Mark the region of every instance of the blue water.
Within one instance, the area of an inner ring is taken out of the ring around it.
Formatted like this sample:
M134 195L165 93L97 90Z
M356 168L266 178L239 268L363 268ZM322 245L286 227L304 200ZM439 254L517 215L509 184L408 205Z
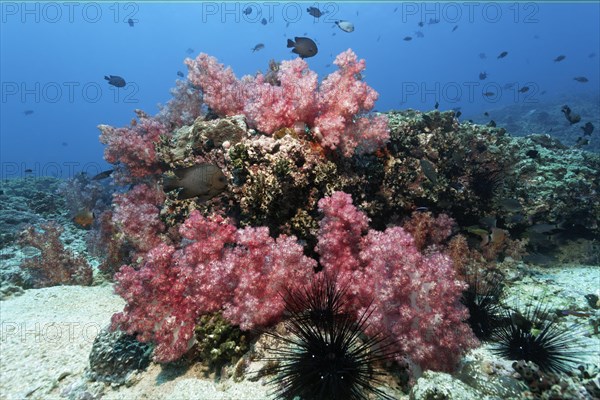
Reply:
M151 114L158 112L158 103L167 103L179 70L188 75L182 60L203 51L232 66L238 76L266 69L270 59L281 60L295 57L286 46L286 39L305 35L317 41L319 54L306 60L321 78L333 70L332 61L338 53L350 48L367 61L366 82L381 94L375 109L379 111L409 108L432 110L437 100L440 110L460 107L464 118L480 115L485 110L520 103L534 107L541 102L588 94L597 96L600 91L600 6L598 2L580 3L294 3L189 3L178 4L46 2L29 3L1 2L1 43L0 179L23 176L29 168L37 175L68 177L82 170L93 174L109 167L102 159L103 146L98 142L97 124L128 125L137 107ZM129 84L120 90L110 86L102 77L109 74L123 76ZM354 22L355 32L344 33L333 23L340 19ZM305 12L310 5L329 12L317 20ZM585 76L590 81L582 84L574 80L575 76ZM258 43L264 43L265 48L253 53L251 49ZM480 82L478 73L486 71L489 78ZM251 15L243 15L243 9L253 6ZM552 61L560 54L567 57L561 62ZM498 94L492 98L481 95L487 91ZM496 59L503 50L509 52L505 58ZM517 91L525 86L531 89L523 94ZM508 83L514 83L511 89L502 89ZM131 18L135 24L131 28L127 22ZM417 37L415 31L421 31L424 37Z

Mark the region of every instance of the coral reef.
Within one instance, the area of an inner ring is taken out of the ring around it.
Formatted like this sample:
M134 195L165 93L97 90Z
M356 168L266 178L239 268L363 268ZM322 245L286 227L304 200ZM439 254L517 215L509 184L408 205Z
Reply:
M22 262L21 267L29 272L31 276L32 286L36 288L60 285L91 285L93 277L93 272L91 267L83 256L76 255L65 248L60 238L63 228L54 221L40 225L41 231L31 225L23 231L19 241L22 246L29 246L37 248L42 254L27 259Z
M133 335L128 335L119 330L111 331L104 329L99 332L94 341L89 357L89 367L88 376L93 380L107 382L116 385L120 385L126 383L131 373L145 369L150 363L150 358L152 351L152 345L138 342Z

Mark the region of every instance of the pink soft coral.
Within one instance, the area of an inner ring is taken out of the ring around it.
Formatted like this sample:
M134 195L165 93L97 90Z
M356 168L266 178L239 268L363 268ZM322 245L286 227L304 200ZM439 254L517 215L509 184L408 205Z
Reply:
M389 133L387 125L387 117L381 115L371 118L359 116L372 109L378 97L377 92L368 86L362 79L361 75L365 68L365 60L358 60L356 54L349 49L337 56L334 62L340 69L327 76L321 84L319 92L319 114L315 121L315 132L322 137L321 144L325 147L333 149L339 147L345 156L350 156L358 146L358 153L370 152L382 146L389 138Z
M140 110L135 110L138 117L138 121L130 127L124 128L116 128L106 125L100 125L97 127L101 130L100 142L107 145L104 152L104 157L106 161L112 164L120 163L127 167L130 176L137 178L143 177L161 172L154 146L158 141L160 135L167 134L168 130L166 126L157 119L150 117Z
M188 350L193 341L194 328L199 316L206 313L222 311L225 318L244 329L250 329L271 323L280 318L285 306L279 292L307 282L316 263L303 255L302 247L293 238L282 235L276 240L270 237L266 228L247 228L238 230L218 216L208 220L195 210L180 228L180 235L190 243L179 249L161 243L148 252L145 263L139 271L127 266L114 276L117 282L115 290L127 301L124 312L113 315L113 327L119 326L130 334L137 333L140 340L153 342L157 345L153 356L158 362L175 361Z
M368 333L384 332L396 340L397 350L409 357L412 362L423 368L439 370L452 370L464 352L475 345L476 341L469 327L464 322L467 317L467 311L460 303L461 294L466 285L456 278L450 259L443 254L435 253L425 256L419 252L411 235L399 227L389 228L383 232L370 230L366 235L362 235L366 227L365 216L354 207L350 195L337 191L333 196L319 200L319 206L325 217L321 222L317 250L321 257L321 263L326 270L335 274L340 285L347 288L348 303L355 312L362 312L371 304L373 308Z
M361 75L365 68L365 60L358 60L353 50L349 49L336 57L335 64L341 69L327 76L319 86L316 74L308 69L307 63L300 58L282 62L275 76L276 83L272 79L266 80L264 75L259 74L255 77L247 76L238 81L231 69L219 64L216 59L205 54L201 54L194 60L186 59L189 70L188 79L202 90L206 104L215 112L222 115L244 114L252 125L268 135L281 128L289 128L301 123L313 128L313 134L323 147L333 150L339 148L342 154L348 157L355 153L360 154L371 152L383 146L389 138L387 119L384 115L369 117L363 115L374 107L378 94L363 81Z

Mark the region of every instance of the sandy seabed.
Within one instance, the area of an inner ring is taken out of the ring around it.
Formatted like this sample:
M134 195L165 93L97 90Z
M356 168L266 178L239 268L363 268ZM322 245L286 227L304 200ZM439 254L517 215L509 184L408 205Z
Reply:
M88 365L88 358L95 336L109 323L111 315L123 309L124 301L113 293L112 285L106 285L93 287L65 286L27 290L21 295L0 302L0 400L77 398L78 388L86 385L85 370ZM133 386L113 388L107 385L102 392L102 399L157 399L199 399L221 400L230 399L267 399L267 388L260 383L246 381L239 383L228 381L218 383L197 377L198 371L192 367L182 375L165 380L159 365L152 364L138 378Z

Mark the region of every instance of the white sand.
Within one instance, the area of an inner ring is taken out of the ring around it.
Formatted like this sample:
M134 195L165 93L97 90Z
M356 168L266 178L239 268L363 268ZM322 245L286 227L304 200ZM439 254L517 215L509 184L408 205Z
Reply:
M103 385L92 385L83 378L93 341L99 330L108 325L112 314L123 309L124 301L113 293L111 285L93 287L63 286L26 291L23 295L0 301L0 399L59 399L70 388L89 385L102 389ZM218 384L202 378L200 369L191 368L181 376L165 379L160 373L162 369L159 365L153 364L139 376L139 381L129 388L123 386L114 389L107 385L101 399L170 399L174 400L185 399L267 399L266 388L259 383L226 381Z

